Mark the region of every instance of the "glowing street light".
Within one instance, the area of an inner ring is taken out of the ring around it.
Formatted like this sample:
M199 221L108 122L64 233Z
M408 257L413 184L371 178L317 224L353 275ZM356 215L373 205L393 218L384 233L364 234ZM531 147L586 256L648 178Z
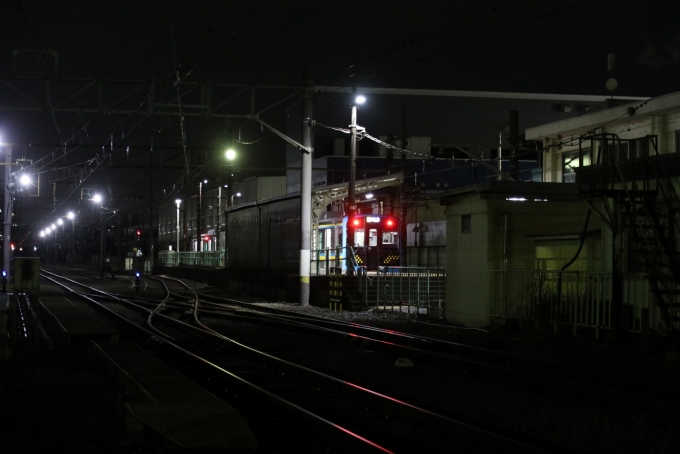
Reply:
M22 186L27 186L31 184L31 178L28 174L25 174L21 175L19 180Z
M366 98L362 95L358 95L357 97L356 95L355 102L357 104L363 104L366 100Z
M232 149L228 149L226 152L226 159L230 161L234 160L236 157L236 152Z
M96 203L101 203L103 199L101 195L99 194L95 194L92 199L93 202Z

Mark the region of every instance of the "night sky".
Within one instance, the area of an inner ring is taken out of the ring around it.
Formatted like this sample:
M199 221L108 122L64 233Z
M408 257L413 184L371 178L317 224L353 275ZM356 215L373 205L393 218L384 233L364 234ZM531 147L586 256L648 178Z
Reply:
M680 1L458 1L454 2L412 1L260 1L242 2L172 1L42 1L20 0L5 2L0 30L0 73L4 75L174 80L177 69L184 82L216 82L253 85L300 85L303 66L313 66L315 85L441 89L570 94L607 95L604 82L613 75L618 81L617 96L653 96L680 90L680 31L676 23L680 13ZM82 147L69 156L71 164L85 160L124 124L130 131L133 119L82 117L70 114L0 112L0 133L6 142L41 144L24 153L35 161L55 151L50 146L64 142ZM124 140L116 139L116 151L110 158L139 166L125 175L145 179L143 166L150 163L144 148L167 146L167 150L153 158L152 165L182 166L182 137L178 118L169 117L153 122L140 123ZM186 143L191 147L220 147L228 133L224 121L186 121ZM242 165L255 168L285 166L283 154L269 150L284 148L278 138L267 137L242 158ZM42 218L73 203L64 194L58 203L32 203ZM116 174L98 168L88 183L122 185ZM260 139L264 132L253 122L236 126L244 140ZM267 120L285 128L285 103L268 113ZM325 109L337 109L337 102L319 102L314 114L323 119ZM156 178L157 191L175 181L161 172ZM607 53L617 54L614 74L607 70ZM77 132L87 123L90 149L82 146L84 132ZM58 51L58 68L44 50ZM129 198L130 192L110 190L115 197ZM57 193L68 193L65 180L57 186ZM276 95L257 101L262 106L276 99ZM12 50L41 50L18 53L13 63ZM45 174L43 182L53 181L55 175ZM54 93L55 101L68 93ZM57 157L55 168L65 163Z
M51 49L59 52L59 74L63 76L139 78L163 78L172 73L175 62L193 70L189 80L216 80L250 84L299 84L301 66L314 66L317 85L352 84L371 86L552 93L602 94L607 77L606 54L612 52L617 55L616 77L620 80L617 94L636 96L655 95L678 90L676 82L680 60L680 31L676 25L680 4L669 1L457 1L453 2L411 1L369 2L347 1L253 1L249 2L163 1L118 1L114 2L60 1L57 9L54 2L17 0L4 4L1 35L5 57L0 60L0 72L4 75L11 73L9 50L18 48ZM18 74L40 74L54 70L35 56L25 55L17 63Z

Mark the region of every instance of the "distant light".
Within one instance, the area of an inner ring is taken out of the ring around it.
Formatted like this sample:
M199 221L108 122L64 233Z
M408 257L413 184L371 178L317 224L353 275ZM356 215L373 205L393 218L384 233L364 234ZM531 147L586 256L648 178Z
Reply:
M362 95L358 95L355 99L356 104L363 104L366 100L366 98Z
M45 235L45 231L44 230L39 233L40 237L44 237Z
M7 276L7 272L4 270L3 269L2 274L3 278Z
M98 194L95 194L92 199L92 201L96 203L100 203L102 200L102 196Z
M137 272L135 273L137 278L141 277L140 276L140 272Z
M232 149L228 149L226 152L226 158L231 161L232 159L233 161L236 157L236 152Z
M369 192L370 193L368 193L364 196L368 199L369 199L373 198L373 194Z
M242 196L241 192L237 192L235 195L236 197L240 197Z
M33 247L34 251L37 251L37 247L35 246Z
M180 205L182 201L182 200L178 198L178 199L175 200L175 203L178 205Z
M75 215L73 212L69 212L67 215L68 218L72 220L74 219Z
M20 178L20 182L23 186L27 186L31 183L31 179L29 175L25 174L22 174Z
M51 232L51 228L49 227L48 226L45 230L45 232L49 234Z
M208 183L208 180L206 179L204 179L203 183L206 184Z
M58 224L59 225L63 225L63 221L60 217L60 220L59 218L57 222Z
M56 225L54 223L51 225L51 229L54 230L56 229Z

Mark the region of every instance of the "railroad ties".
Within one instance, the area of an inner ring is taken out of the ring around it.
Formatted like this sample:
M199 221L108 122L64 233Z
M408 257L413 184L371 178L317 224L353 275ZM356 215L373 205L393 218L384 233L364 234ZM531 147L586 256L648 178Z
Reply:
M258 444L246 422L238 412L230 406L131 342L121 341L105 343L93 342L93 353L103 359L114 372L129 396L125 404L127 412L125 424L128 441L139 441L145 432L144 426L152 429L182 448L199 449L216 449L238 452L257 449Z
M38 315L40 322L55 343L60 344L77 344L95 340L101 340L106 341L118 339L118 333L98 319L84 311L64 297L42 297L39 302Z

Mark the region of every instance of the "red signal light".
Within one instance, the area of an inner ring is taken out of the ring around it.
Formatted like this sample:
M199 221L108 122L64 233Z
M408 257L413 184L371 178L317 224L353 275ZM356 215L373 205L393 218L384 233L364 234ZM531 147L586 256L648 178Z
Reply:
M389 226L392 226L393 224L393 220L389 219L388 219L386 223L388 227Z
M357 226L360 225L360 221L358 219L354 219L353 221L353 225Z
M136 234L137 236L141 236L141 230L136 230Z

